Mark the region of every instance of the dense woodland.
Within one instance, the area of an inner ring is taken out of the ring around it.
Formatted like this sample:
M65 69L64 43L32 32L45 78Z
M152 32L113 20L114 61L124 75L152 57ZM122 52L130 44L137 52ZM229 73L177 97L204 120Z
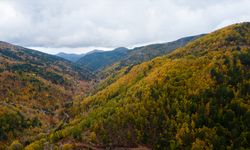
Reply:
M1 92L0 133L1 148L34 150L51 149L84 149L127 148L140 147L152 149L249 149L250 145L250 45L250 22L232 25L200 37L184 46L179 48L168 54L137 64L130 64L118 67L112 70L112 74L97 83L91 92L84 90L88 95L81 99L81 90L75 86L83 82L91 84L91 79L79 77L72 80L65 75L60 78L52 73L57 73L60 77L60 72L51 69L52 74L39 71L38 67L29 69L35 76L25 70L29 63L22 69L15 69L15 66L2 64L1 83L0 88ZM59 115L52 124L44 122L50 115L30 113L36 109L31 106L48 109L44 112L49 112ZM73 93L77 88L80 93ZM65 99L72 99L66 104ZM98 77L92 77L96 81ZM115 68L111 65L111 69Z

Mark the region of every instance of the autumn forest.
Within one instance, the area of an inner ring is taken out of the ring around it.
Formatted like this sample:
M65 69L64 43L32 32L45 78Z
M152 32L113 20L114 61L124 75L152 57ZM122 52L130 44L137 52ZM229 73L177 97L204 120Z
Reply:
M182 38L171 42L142 46L131 49L120 47L110 51L97 51L85 55L73 61L62 57L45 53L4 42L0 42L0 149L21 150L32 150L55 149L63 150L84 149L157 149L163 150L188 149L196 150L215 149L221 150L228 149L250 149L250 22L244 22L230 25L207 34L203 34Z

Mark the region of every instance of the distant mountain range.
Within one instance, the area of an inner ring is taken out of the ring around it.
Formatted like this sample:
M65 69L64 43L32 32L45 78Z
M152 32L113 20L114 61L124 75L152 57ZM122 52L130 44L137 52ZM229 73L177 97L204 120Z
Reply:
M77 57L77 59L71 59L79 65L88 68L93 71L99 71L105 68L106 67L116 63L119 63L119 67L131 64L137 64L151 59L158 56L164 55L176 49L185 45L189 42L194 40L202 36L204 36L204 34L200 35L187 37L171 42L170 42L159 44L155 44L139 47L132 49L128 49L123 47L117 48L111 51L93 51L84 55L72 55ZM62 56L62 54L58 55L64 58L66 58L66 56Z
M124 47L120 47L111 51L107 51L95 53L89 54L84 56L77 61L76 64L80 66L84 66L84 67L88 68L93 71L97 71L106 67L114 63L115 62L122 60L129 52L129 49L128 49Z
M75 62L77 61L84 56L94 53L98 52L102 52L102 50L94 50L87 53L81 54L72 54L74 53L70 54L62 52L61 52L55 55L61 57L70 61Z

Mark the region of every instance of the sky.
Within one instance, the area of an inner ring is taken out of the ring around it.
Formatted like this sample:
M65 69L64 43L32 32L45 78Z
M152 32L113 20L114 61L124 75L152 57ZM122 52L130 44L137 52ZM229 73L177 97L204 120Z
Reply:
M0 41L4 41L23 46L39 50L47 53L54 54L59 52L74 53L85 53L93 49L110 50L117 47L125 47L132 48L137 46L155 43L172 41L182 37L204 33L208 33L230 24L241 22L250 21L250 0L0 0Z

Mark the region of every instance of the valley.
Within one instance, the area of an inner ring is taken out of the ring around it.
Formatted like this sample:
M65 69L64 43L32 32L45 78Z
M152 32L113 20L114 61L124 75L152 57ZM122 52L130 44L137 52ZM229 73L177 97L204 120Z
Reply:
M31 150L56 149L126 149L130 148L155 149L248 149L250 145L250 37L250 22L244 22L231 25L206 34L182 38L172 42L148 45L131 49L120 47L110 51L102 51L98 50L82 55L64 54L52 55L0 41L0 149L7 149L15 146L20 149Z

